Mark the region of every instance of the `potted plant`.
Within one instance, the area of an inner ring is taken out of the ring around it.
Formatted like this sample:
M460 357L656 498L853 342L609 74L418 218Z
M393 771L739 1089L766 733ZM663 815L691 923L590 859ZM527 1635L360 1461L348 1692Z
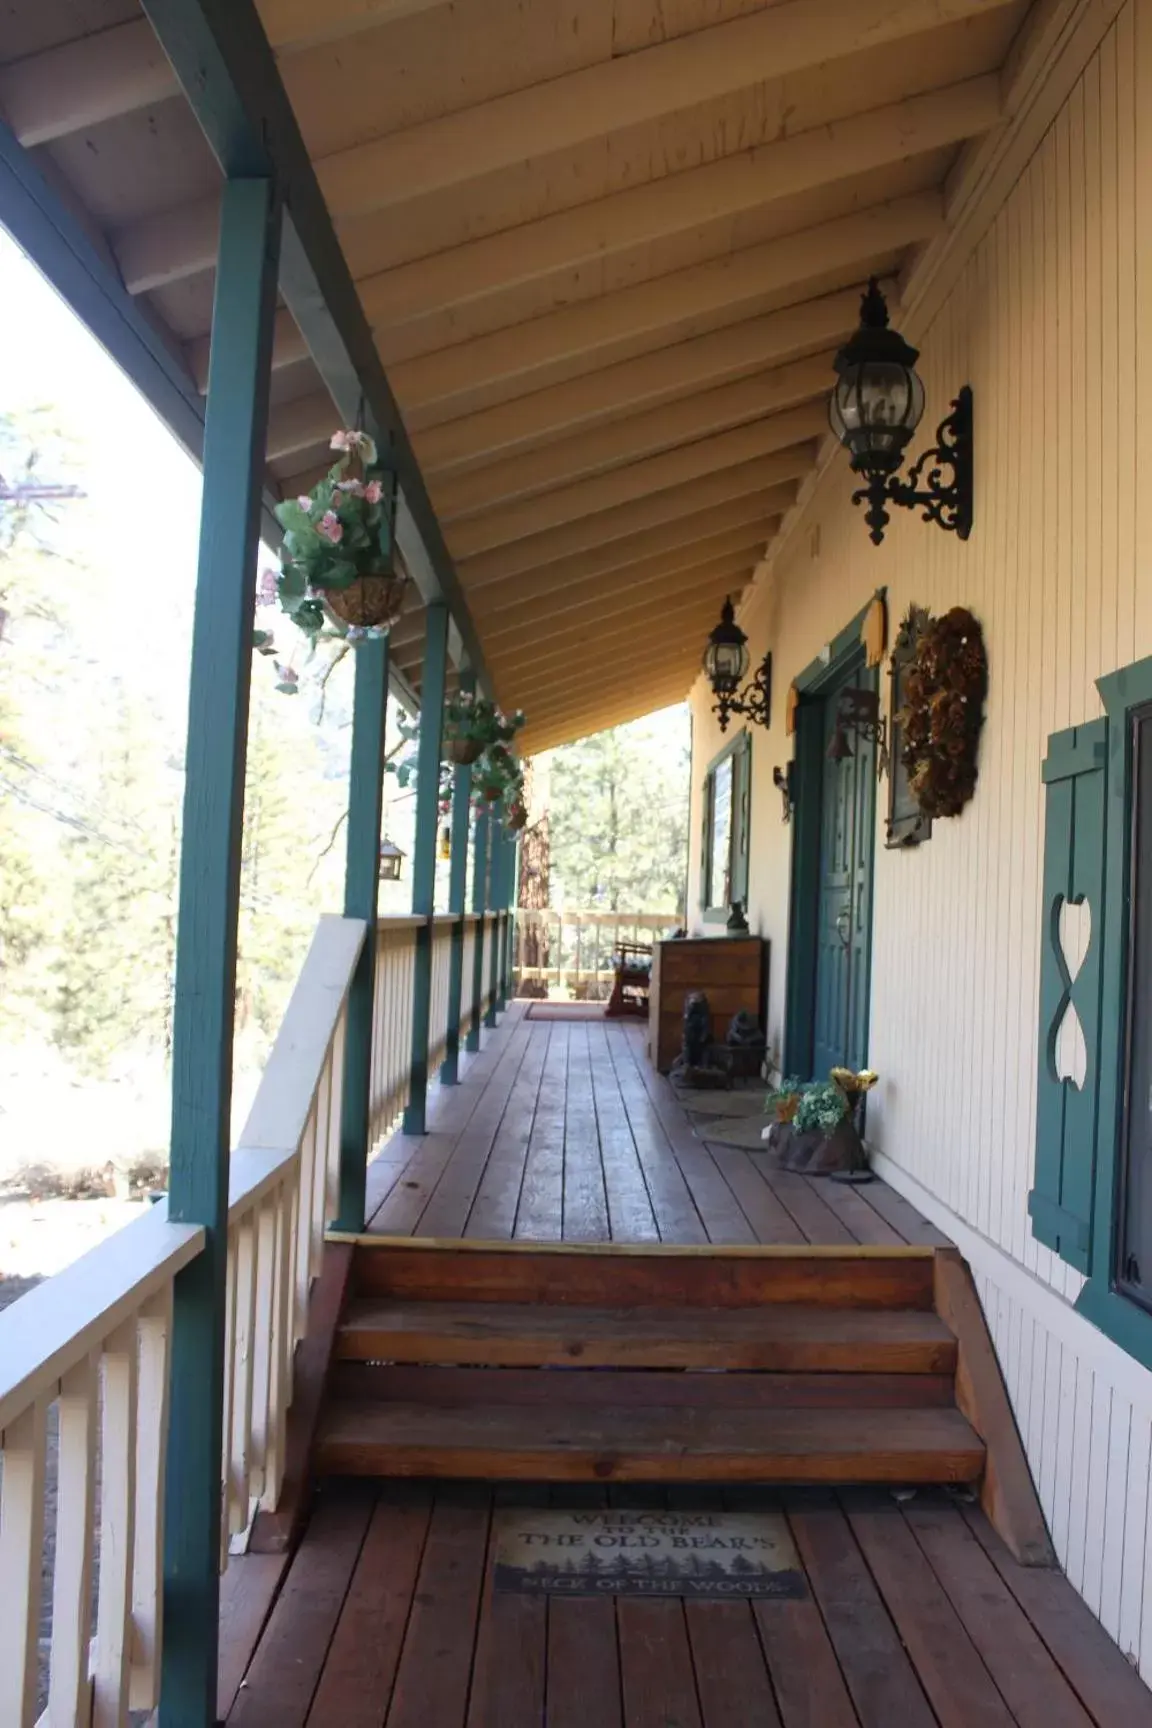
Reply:
M274 511L284 531L282 566L275 583L281 607L305 634L315 640L327 628L351 641L386 633L399 618L407 578L395 568L395 474L379 465L375 443L364 431L337 431L330 443L338 458L325 477L308 493L280 503Z
M448 760L460 765L474 764L484 752L492 747L509 743L524 722L524 714L519 709L509 717L492 701L465 691L457 691L445 702L443 730L444 753Z

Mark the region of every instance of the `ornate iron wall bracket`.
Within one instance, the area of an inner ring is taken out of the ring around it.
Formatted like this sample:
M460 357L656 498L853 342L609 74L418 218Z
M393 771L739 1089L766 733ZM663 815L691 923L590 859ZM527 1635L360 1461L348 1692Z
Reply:
M866 518L874 545L881 543L890 518L887 504L922 510L924 521L931 521L967 541L973 520L973 422L971 389L965 385L952 405L952 412L938 427L936 444L924 452L911 467L907 477L875 475L852 495L854 504L867 503Z
M740 715L752 723L766 727L770 726L772 683L772 655L767 653L750 682L738 693L729 694L722 690L717 691L714 706L721 732L725 732L732 714Z

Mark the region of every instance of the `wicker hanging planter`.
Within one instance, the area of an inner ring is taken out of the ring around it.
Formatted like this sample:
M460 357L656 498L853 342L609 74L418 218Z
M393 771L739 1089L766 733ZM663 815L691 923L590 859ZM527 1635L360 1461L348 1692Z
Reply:
M445 742L445 753L448 759L458 766L468 766L475 762L484 748L482 741L474 737L461 736L447 738Z
M360 576L343 589L325 589L323 597L324 605L345 625L364 629L389 630L395 625L401 614L407 579L399 574L380 572Z

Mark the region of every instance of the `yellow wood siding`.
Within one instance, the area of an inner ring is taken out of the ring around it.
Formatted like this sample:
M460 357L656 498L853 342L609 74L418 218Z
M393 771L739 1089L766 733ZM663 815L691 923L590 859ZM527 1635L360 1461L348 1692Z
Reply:
M908 604L972 607L986 631L990 684L976 798L959 819L937 822L929 844L907 851L883 850L884 784L877 837L870 1060L882 1076L869 1112L869 1135L900 1175L938 1199L941 1223L963 1219L1061 1560L1109 1627L1152 1673L1152 1593L1144 1585L1152 1377L1133 1365L1123 1395L1079 1359L1062 1320L1080 1278L1032 1238L1025 1209L1033 1163L1043 802L1039 770L1048 733L1100 714L1095 678L1152 650L1152 0L1129 0L926 332L918 332L929 403L917 447L924 446L961 383L975 390L976 523L967 545L902 513L877 551L849 500L852 479L839 455L743 611L754 660L772 646L777 693L772 732L754 735L751 927L773 942L768 1036L779 1052L784 1020L790 835L771 773L793 753L783 727L787 685L882 584L889 590L890 641ZM699 880L699 779L719 740L700 681L693 692L695 747L692 894ZM980 1242L991 1243L1039 1281L1030 1300L1006 1297L979 1262Z

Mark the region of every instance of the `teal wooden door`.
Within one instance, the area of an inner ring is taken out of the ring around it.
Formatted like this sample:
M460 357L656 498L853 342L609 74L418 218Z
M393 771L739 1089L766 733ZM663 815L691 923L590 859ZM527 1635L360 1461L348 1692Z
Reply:
M876 770L874 746L851 735L852 755L836 763L827 754L834 734L837 703L842 689L861 680L862 670L858 665L838 679L823 698L821 735L822 769L813 1015L812 1076L824 1079L832 1066L864 1067L867 1060L869 991L869 970Z

